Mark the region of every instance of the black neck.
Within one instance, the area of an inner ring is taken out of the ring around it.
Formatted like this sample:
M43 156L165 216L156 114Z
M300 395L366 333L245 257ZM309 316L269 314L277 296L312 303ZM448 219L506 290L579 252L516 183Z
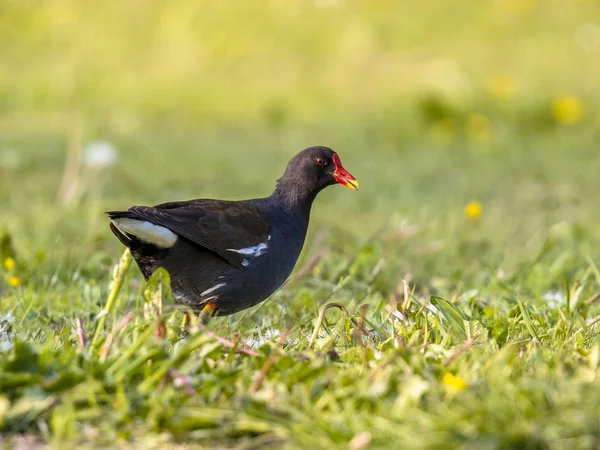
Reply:
M311 206L318 193L318 191L309 190L303 185L293 182L296 180L287 180L283 178L278 181L276 187L271 197L276 202L282 207L287 210L299 212L307 217L310 213Z

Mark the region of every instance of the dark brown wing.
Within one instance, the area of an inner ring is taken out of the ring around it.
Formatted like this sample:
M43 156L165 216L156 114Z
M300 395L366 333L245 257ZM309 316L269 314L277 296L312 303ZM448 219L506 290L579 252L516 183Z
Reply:
M146 220L154 224L162 226L191 241L216 253L232 265L239 268L243 267L242 261L246 255L229 250L250 248L268 242L269 226L266 216L253 205L243 202L202 199L182 202L174 202L161 204L154 207L140 206L134 206L128 209L129 217Z

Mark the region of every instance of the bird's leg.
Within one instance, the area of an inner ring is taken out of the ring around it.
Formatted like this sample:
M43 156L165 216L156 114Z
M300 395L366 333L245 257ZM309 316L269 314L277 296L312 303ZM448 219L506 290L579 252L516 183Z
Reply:
M189 333L188 329L190 324L190 315L186 312L183 317L181 325L181 329L180 329L182 337L187 337Z
M182 320L180 329L181 333L181 339L186 338L189 334L190 326L197 329L198 322L194 321L192 324L193 313L189 312L185 312ZM199 323L203 326L207 325L210 318L215 313L216 305L212 302L208 302L203 308L198 315L198 319Z
M202 325L207 325L208 322L210 318L214 313L216 306L214 302L208 302L204 308L203 308L199 314L199 320Z

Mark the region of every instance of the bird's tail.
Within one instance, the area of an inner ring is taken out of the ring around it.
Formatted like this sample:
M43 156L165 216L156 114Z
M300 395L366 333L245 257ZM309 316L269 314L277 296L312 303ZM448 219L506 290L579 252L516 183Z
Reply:
M113 233L119 240L122 244L131 249L132 242L133 244L131 237L119 230L112 221L114 219L122 218L123 217L127 217L127 213L123 211L112 211L107 213L111 221L110 225L109 223L110 229Z

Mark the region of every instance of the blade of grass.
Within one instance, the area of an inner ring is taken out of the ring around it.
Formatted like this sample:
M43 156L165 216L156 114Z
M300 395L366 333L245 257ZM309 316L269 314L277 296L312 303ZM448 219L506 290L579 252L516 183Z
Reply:
M521 317L522 317L526 327L531 336L539 342L540 341L539 337L534 328L530 317L518 295L515 298L519 307L521 313Z
M127 272L132 262L132 257L128 248L123 253L119 261L113 269L109 295L105 306L99 315L99 317L95 332L90 346L89 347L91 353L99 344L99 339L105 323L107 316L110 312L122 286Z

